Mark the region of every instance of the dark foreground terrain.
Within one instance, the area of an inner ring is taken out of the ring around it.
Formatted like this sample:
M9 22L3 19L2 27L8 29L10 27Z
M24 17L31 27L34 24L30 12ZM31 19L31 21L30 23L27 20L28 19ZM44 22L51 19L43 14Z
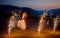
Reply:
M8 33L4 33L4 34L0 36L0 38L60 38L60 31L55 30L57 31L55 32L53 32L52 29L47 29L49 30L46 29L41 31L40 35L38 35L38 31L36 30L31 29L22 31L23 30L16 29L12 31L9 37Z

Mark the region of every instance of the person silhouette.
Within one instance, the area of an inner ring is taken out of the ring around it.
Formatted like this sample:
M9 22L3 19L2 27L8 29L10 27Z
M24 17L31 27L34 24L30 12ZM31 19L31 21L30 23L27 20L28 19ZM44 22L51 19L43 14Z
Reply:
M22 19L20 20L18 20L17 27L22 30L24 30L28 27L26 25L27 17L27 13L24 11L22 14Z

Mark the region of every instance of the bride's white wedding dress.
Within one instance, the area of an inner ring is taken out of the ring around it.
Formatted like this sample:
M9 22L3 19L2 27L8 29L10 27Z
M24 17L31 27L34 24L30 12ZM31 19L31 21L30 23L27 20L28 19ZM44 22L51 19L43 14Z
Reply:
M23 18L22 20L18 20L17 27L21 29L21 30L25 30L26 28L26 24Z

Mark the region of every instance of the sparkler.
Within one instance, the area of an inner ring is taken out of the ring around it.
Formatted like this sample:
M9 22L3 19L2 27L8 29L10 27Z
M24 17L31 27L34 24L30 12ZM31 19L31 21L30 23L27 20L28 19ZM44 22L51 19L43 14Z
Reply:
M38 29L38 35L39 35L44 26L45 22L45 19L47 14L48 13L44 12L40 19Z
M56 29L58 24L58 16L54 19L54 24L53 31L54 33Z
M10 34L13 28L16 27L18 19L19 19L19 15L18 14L13 12L13 14L10 18L8 26L8 33L10 37Z

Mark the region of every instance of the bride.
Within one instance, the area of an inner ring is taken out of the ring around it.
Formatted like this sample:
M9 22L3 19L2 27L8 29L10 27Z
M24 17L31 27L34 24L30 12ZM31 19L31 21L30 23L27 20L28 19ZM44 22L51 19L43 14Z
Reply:
M27 15L25 11L24 11L22 15L22 20L18 20L17 27L22 30L25 30L27 26L26 25Z

